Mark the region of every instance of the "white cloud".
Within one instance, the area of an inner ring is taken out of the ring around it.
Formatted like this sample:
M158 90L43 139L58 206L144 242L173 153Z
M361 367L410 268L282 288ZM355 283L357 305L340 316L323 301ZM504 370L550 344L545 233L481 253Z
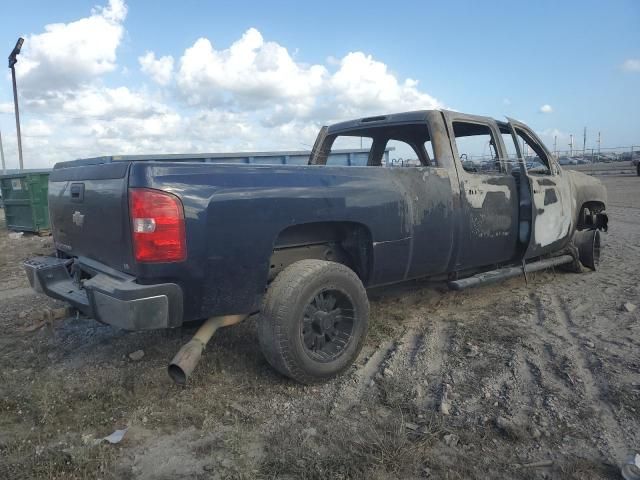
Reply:
M339 60L331 56L327 61L329 67L337 69L332 74L327 66L318 64L310 65L295 61L287 49L275 42L265 41L257 29L251 28L227 49L217 50L208 38L201 38L184 51L176 77L178 89L189 104L233 108L249 111L264 110L262 125L275 126L299 119L332 120L351 116L441 107L441 102L418 89L418 82L409 78L402 81L389 71L387 65L362 52L351 52Z
M65 97L61 103L61 110L70 115L81 115L85 117L99 117L110 119L121 116L136 118L148 117L154 114L167 112L168 107L141 92L134 92L125 87L111 88L100 87L96 88L88 88L77 91L73 97Z
M31 120L22 126L22 135L26 137L47 137L53 134L53 128L42 120Z
M622 68L624 71L633 72L640 72L640 59L628 59L622 64Z
M4 102L0 103L0 114L4 113L6 114L10 113L14 113L14 107L13 103L7 102Z
M147 51L145 55L138 58L142 72L148 75L157 83L164 86L170 83L173 77L174 59L172 56L164 56L156 59L154 52Z
M28 167L45 167L62 160L103 155L145 153L223 152L245 150L309 149L320 125L359 116L440 107L441 103L420 88L416 80L397 77L387 65L362 52L350 52L342 58L331 57L325 63L309 64L298 59L303 53L266 40L257 29L251 28L227 48L216 48L210 39L200 38L176 57L147 51L137 58L140 68L154 83L148 86L131 85L124 65L118 65L117 51L122 41L127 7L121 0L111 0L106 7L97 7L86 17L64 24L46 25L44 32L28 35L18 65L23 121L25 161ZM9 135L4 149L9 159L16 157L14 135ZM13 114L13 106L8 97L0 106L0 113ZM2 115L0 121L5 131L11 124L13 115Z
M336 96L337 106L343 115L357 115L361 112L370 112L389 113L407 110L438 108L442 106L436 99L418 89L418 81L408 78L400 83L394 74L390 73L386 64L373 59L371 55L366 55L361 52L350 52L341 60L339 70L332 76L329 84L332 92Z
M177 82L180 90L190 104L196 105L201 104L213 105L238 104L246 108L262 106L267 101L277 99L305 103L318 94L327 76L326 67L319 65L308 66L296 63L285 48L274 42L265 42L259 31L251 27L242 36L227 49L216 51L209 39L200 38L190 47L186 49L180 60Z
M45 26L45 32L27 36L22 53L18 58L16 70L22 93L27 96L42 96L45 92L72 88L112 71L116 68L116 50L121 41L124 30L122 23L126 16L127 8L122 0L110 0L108 6L94 9L90 16L68 23L49 24Z
M539 112L544 113L552 113L553 111L553 110L552 106L548 104L544 104L539 108Z

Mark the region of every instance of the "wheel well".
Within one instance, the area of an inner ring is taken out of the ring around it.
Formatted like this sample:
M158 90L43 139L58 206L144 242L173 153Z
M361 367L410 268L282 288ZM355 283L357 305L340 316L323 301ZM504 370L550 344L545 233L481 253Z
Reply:
M593 215L603 212L605 209L605 204L600 201L589 201L584 203L583 203L577 213L578 214L577 225L578 230L583 229L593 228L595 225L595 219Z
M279 233L275 241L270 263L269 281L290 264L303 259L316 259L334 261L345 265L354 270L365 286L369 277L372 260L372 239L370 231L365 225L354 222L316 222L295 225L288 227Z

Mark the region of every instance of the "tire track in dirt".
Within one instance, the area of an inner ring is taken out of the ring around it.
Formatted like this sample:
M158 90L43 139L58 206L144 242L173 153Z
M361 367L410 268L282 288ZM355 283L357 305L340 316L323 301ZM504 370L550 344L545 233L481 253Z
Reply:
M532 302L536 312L537 321L537 325L542 326L545 322L545 318L543 306L540 297L536 293L532 293L528 296Z
M410 379L412 384L422 383L426 380L429 390L433 392L433 398L423 399L425 404L435 402L444 376L442 369L450 343L450 339L441 318L435 318L426 325L413 321L409 323L413 326L407 328L400 339L384 341L378 348L371 350L364 363L355 370L349 378L338 386L333 404L329 415L346 414L360 405L365 405L369 397L377 394L379 389L373 388L381 381L393 381L397 378Z
M549 308L549 300L542 289L537 293L531 293L529 297L535 307L537 320L537 326L542 328L538 329L536 336L542 339L541 344L535 350L535 354L528 357L528 363L536 368L540 375L534 373L534 379L537 379L539 387L545 392L546 396L563 393L568 396L571 393L566 384L568 380L571 384L573 380L567 377L559 366L560 361L558 351L555 345L558 341L563 342L568 340L557 332L554 321L558 317L553 315L554 311L547 311ZM543 301L542 295L546 296Z
M360 403L376 374L381 371L386 359L397 349L397 343L391 340L387 340L381 344L378 348L372 351L365 362L343 382L339 384L338 388L335 395L335 399L328 414L333 415L340 413L346 413Z
M379 371L384 372L386 368L392 372L402 372L413 371L415 364L415 360L424 341L424 337L422 333L413 328L408 328L400 340L395 343L395 347L384 360Z
M582 400L598 414L600 421L603 425L601 431L607 452L614 461L620 461L626 453L626 447L613 432L622 432L623 430L617 420L610 404L603 400L604 393L589 366L587 355L589 354L581 344L576 325L564 301L553 293L549 297L549 308L558 321L556 327L562 337L566 339L563 347L574 368L577 378L571 381L575 384L573 389L582 389Z
M413 363L415 369L414 384L421 383L427 387L424 398L415 400L418 408L427 410L432 407L440 407L443 386L452 382L448 377L447 368L448 359L452 345L451 326L443 317L435 316L425 328L422 347L414 354Z

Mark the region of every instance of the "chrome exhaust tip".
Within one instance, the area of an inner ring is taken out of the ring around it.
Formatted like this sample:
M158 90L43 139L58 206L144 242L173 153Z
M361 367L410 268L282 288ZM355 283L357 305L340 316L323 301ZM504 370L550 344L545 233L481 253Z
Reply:
M247 315L226 315L228 316L211 317L200 327L192 339L179 350L170 363L168 367L168 373L171 379L178 385L185 386L188 379L200 361L205 347L212 337L215 332L221 327L233 325L239 323L247 317Z
M168 367L168 373L172 380L178 385L185 385L188 377L189 377L201 359L205 344L197 340L192 339L179 350L171 362Z

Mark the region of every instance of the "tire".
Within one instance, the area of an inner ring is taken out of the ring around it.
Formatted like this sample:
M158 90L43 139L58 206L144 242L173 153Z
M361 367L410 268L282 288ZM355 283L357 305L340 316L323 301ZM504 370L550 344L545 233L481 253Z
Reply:
M262 352L272 367L282 374L304 384L310 384L324 382L344 372L358 356L368 332L369 304L365 289L355 272L342 264L319 260L301 260L290 265L279 274L271 284L265 296L258 324L258 336Z
M636 165L637 171L637 176L640 176L640 159Z

